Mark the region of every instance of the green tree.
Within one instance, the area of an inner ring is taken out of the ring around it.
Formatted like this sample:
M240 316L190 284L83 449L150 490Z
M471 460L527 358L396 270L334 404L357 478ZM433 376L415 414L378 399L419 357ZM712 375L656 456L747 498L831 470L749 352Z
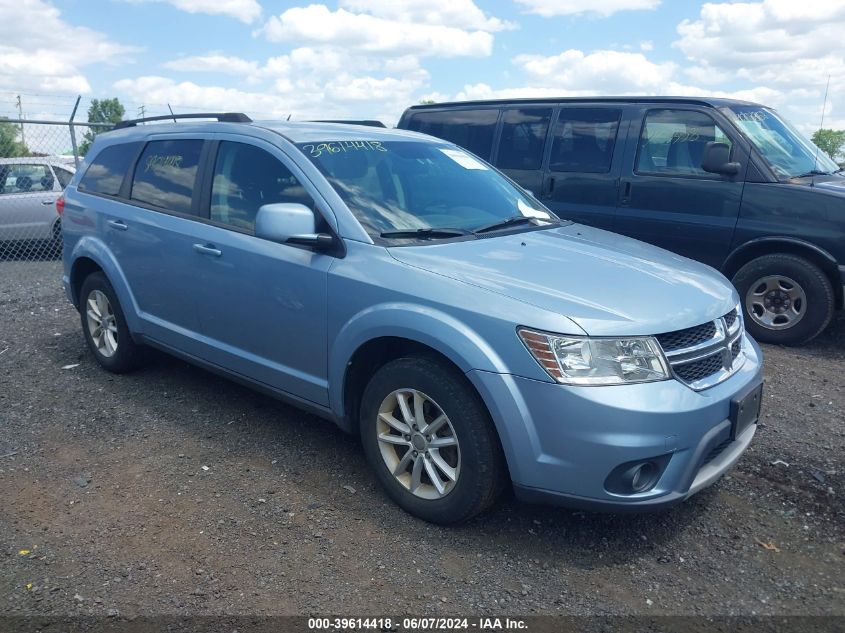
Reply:
M812 141L823 151L830 156L831 159L836 160L838 156L842 155L842 151L845 146L845 130L820 129L812 135Z
M102 100L92 99L91 103L88 110L88 123L103 123L113 125L122 120L125 113L125 108L116 97ZM85 133L83 142L80 144L78 149L80 156L85 156L98 133L106 130L108 128L95 127L90 129Z
M24 143L18 140L20 129L19 125L0 118L0 157L14 157L27 156L31 153Z
M420 106L421 105L426 105L433 104L437 103L434 100L430 99L423 99L419 101Z

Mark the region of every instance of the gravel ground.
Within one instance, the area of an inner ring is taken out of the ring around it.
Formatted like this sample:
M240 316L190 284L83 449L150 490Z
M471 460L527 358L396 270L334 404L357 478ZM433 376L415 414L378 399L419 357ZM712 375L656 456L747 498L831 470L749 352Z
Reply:
M377 487L357 443L328 423L166 356L132 375L112 376L99 369L84 347L78 317L60 290L58 262L0 261L0 562L0 615L211 614L465 615L472 614L845 614L845 319L841 313L828 331L805 349L765 348L766 393L761 425L753 446L730 475L682 505L657 515L613 516L523 505L509 498L494 511L458 528L439 528L414 519L391 504Z

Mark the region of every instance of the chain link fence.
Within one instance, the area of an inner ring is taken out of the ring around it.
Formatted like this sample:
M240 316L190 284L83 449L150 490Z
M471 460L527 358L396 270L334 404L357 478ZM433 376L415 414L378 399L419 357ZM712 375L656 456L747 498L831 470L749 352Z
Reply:
M59 262L61 254L61 220L56 208L56 201L73 176L84 154L97 133L111 128L107 125L101 125L41 120L19 120L2 118L0 122L0 265L5 261L38 260Z

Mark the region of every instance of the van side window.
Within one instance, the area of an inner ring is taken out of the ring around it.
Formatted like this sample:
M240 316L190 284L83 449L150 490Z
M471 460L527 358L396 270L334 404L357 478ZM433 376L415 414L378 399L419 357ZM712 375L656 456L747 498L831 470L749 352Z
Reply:
M496 163L501 169L534 170L541 168L545 142L552 112L551 108L524 108L506 110L503 119L503 123Z
M120 189L125 175L129 169L140 148L140 142L133 142L113 145L106 147L94 157L78 185L78 189L84 192L116 196L120 193Z
M701 112L686 110L652 110L647 113L640 137L636 164L638 173L647 173L665 175L697 176L714 177L700 167L706 143L715 141L731 145L731 141L710 116Z
M148 143L136 166L131 192L131 199L175 212L191 214L192 196L195 184L200 155L204 141L196 139L176 139L178 140L154 141Z
M498 118L499 109L489 109L468 110L424 111L414 113L409 121L408 129L437 137L461 146L485 160L489 160L491 155L494 132Z
M313 200L290 170L277 159L264 150L248 144L224 141L220 144L215 164L211 195L210 219L247 231L253 231L257 211L262 205L274 203L297 203L305 205L313 210L315 206Z
M621 109L593 108L561 108L554 132L554 137L550 161L550 170L556 172L599 173L606 173L610 171L614 148L622 112Z

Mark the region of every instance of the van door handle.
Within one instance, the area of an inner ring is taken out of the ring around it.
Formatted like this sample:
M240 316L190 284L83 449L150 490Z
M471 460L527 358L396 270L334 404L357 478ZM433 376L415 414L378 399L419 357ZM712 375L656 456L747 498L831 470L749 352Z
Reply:
M127 224L121 220L108 220L107 223L111 228L122 231L126 231L129 228Z
M555 188L555 178L550 176L547 180L546 185L543 192L543 198L550 198Z
M206 245L200 244L194 244L193 247L195 251L202 254L209 255L216 257L220 257L222 255L222 251L216 248L210 244Z
M623 184L623 188L622 195L620 201L620 205L627 205L630 203L630 199L632 186L630 181L625 181Z

